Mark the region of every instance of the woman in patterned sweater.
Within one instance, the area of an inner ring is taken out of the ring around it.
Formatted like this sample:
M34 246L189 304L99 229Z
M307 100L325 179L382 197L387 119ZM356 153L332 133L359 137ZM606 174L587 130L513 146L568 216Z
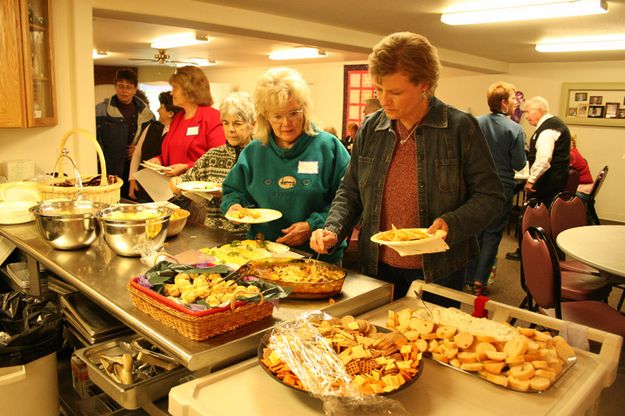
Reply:
M174 193L178 194L182 191L176 186L181 182L194 181L207 181L221 184L228 173L238 159L242 149L252 140L255 124L255 111L250 95L244 92L235 92L228 95L223 101L220 107L221 119L226 138L226 144L209 150L200 158L196 161L192 168L182 175L171 179L170 186ZM247 233L247 225L237 225L226 220L220 212L221 191L208 194L208 198L202 201L206 211L205 225L211 228L217 228L236 233Z

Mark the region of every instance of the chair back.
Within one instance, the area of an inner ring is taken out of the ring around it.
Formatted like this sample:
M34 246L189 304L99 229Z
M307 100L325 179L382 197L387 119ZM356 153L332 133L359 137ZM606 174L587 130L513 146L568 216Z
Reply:
M601 188L606 177L608 172L608 166L606 165L599 173L596 178L593 184L593 186L590 193L590 198L593 199L595 198Z
M548 309L555 308L557 317L561 317L560 303L561 289L561 277L559 265L555 248L550 238L541 227L530 226L523 234L521 253L521 258L525 279L525 283L529 293L536 305L544 309Z
M521 224L521 237L530 226L535 226L540 227L549 235L551 232L551 227L549 215L549 211L546 205L536 198L532 198L525 203L523 208Z
M578 227L588 225L588 218L586 208L582 200L573 193L567 192L560 192L554 199L551 205L549 216L550 216L551 232L551 238L555 241L560 232L570 228Z
M571 167L569 170L569 172L566 184L565 183L564 191L567 192L575 193L579 184L580 178L579 173L575 168Z

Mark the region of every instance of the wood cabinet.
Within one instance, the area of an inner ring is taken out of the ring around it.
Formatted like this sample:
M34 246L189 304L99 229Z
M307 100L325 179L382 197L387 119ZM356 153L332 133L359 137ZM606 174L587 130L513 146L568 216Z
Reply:
M52 17L50 11L50 0L2 0L0 4L0 46L4 55L0 61L0 127L36 127L57 125L57 118L54 73L54 57L52 35Z

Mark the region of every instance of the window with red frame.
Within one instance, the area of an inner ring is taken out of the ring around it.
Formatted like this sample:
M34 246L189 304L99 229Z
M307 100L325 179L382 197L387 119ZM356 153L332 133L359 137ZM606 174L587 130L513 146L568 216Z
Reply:
M344 98L343 121L341 134L344 138L347 134L347 124L351 122L355 122L360 126L363 119L363 112L366 99L375 98L374 88L368 70L368 65L363 64L359 65L344 65Z

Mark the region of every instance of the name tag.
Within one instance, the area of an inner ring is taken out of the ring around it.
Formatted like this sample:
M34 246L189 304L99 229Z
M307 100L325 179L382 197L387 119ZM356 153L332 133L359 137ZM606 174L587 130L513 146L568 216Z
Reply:
M186 133L187 136L191 136L198 135L199 133L199 126L195 126L191 127L188 127Z
M318 174L318 161L299 161L298 166L298 173L303 174Z

